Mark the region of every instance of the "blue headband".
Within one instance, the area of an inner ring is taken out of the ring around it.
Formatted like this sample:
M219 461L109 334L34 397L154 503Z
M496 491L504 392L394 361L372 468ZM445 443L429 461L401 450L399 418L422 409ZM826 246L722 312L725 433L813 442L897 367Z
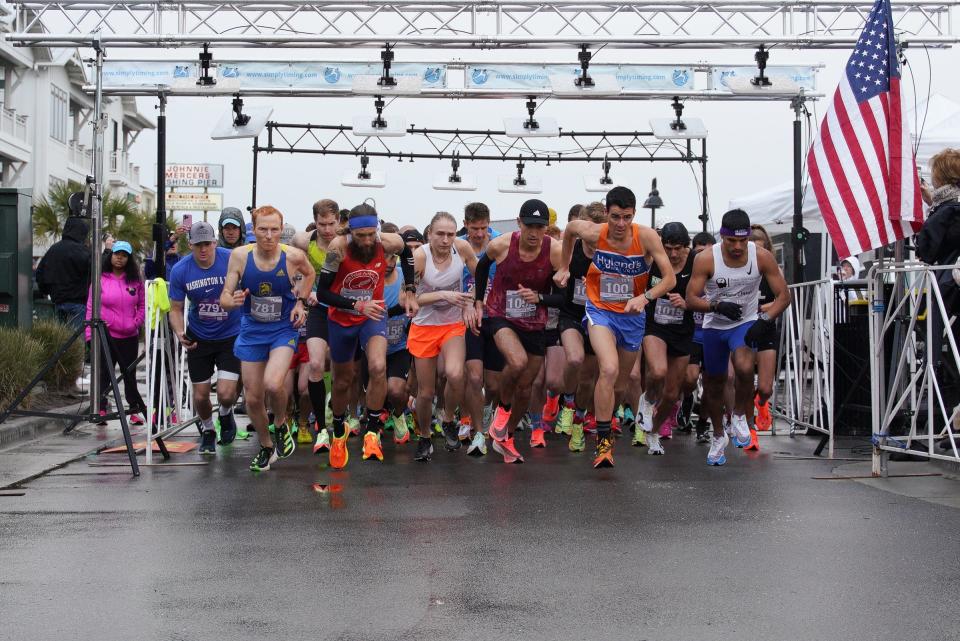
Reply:
M721 236L736 237L740 238L745 237L749 237L750 233L750 228L745 228L733 229L725 227L721 227L719 231Z
M348 224L351 230L355 229L372 227L374 228L378 227L379 223L377 216L371 215L365 215L352 218L349 219Z

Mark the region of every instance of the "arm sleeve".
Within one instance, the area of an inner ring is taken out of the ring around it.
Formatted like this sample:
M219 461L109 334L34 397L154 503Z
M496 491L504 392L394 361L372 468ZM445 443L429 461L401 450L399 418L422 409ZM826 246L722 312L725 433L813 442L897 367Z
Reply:
M330 306L342 309L353 309L354 301L331 291L330 289L335 279L335 274L325 271L321 271L317 278L317 296L318 300Z
M388 310L388 317L394 317L406 314L406 311L404 307L398 304L391 306Z
M477 301L483 301L486 291L490 267L492 262L485 252L478 261L475 272L475 297Z
M565 288L561 289L554 284L549 294L542 295L542 301L545 306L550 307L560 307L563 303L565 299Z
M401 265L405 286L412 287L416 285L414 258L413 253L409 247L410 246L405 245L403 250L398 257Z

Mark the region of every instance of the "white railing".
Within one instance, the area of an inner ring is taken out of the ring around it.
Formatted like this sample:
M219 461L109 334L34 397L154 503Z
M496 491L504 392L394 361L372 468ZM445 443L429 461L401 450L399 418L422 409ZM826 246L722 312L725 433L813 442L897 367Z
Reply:
M937 279L953 266L933 267L920 263L900 263L887 266L874 266L868 275L872 305L870 320L870 339L873 435L873 476L885 475L887 453L908 451L912 455L960 463L960 454L956 440L959 406L956 394L957 380L953 381L954 396L950 396L950 386L944 378L960 373L960 359L954 327L958 320L949 317ZM929 340L945 326L950 328L943 340ZM949 438L949 447L939 452L938 441ZM944 364L938 372L937 360Z
M0 132L9 136L27 145L27 116L18 116L15 111L3 107L0 111Z
M790 286L792 303L783 316L779 364L771 405L773 413L789 425L790 434L805 434L811 431L822 433L828 440L828 457L833 458L834 446L833 404L834 400L834 289L832 281L825 279Z
M92 170L93 155L91 150L83 148L85 146L75 140L68 143L68 162L82 169L82 174Z

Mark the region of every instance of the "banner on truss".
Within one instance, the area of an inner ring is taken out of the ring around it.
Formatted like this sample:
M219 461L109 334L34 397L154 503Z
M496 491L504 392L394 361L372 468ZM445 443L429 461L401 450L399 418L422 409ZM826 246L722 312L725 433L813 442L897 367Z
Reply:
M772 65L766 67L765 75L770 78L784 77L791 80L806 91L811 92L816 92L816 75L818 68L811 66L784 66ZM727 78L747 76L751 78L757 76L757 66L718 66L712 68L710 76L710 89L727 90Z
M466 65L465 81L467 88L496 90L519 89L549 90L551 88L550 77L560 75L577 76L581 71L580 65L493 64L495 65ZM590 75L614 75L623 90L667 91L690 91L694 89L694 67L667 65L590 65Z

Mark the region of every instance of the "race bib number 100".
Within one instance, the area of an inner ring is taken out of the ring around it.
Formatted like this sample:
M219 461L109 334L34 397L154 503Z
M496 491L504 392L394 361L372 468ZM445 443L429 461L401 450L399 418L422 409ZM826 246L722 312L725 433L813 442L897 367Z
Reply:
M634 285L634 281L633 277L613 274L601 274L600 283L600 297L602 301L617 302L624 302L633 298Z

